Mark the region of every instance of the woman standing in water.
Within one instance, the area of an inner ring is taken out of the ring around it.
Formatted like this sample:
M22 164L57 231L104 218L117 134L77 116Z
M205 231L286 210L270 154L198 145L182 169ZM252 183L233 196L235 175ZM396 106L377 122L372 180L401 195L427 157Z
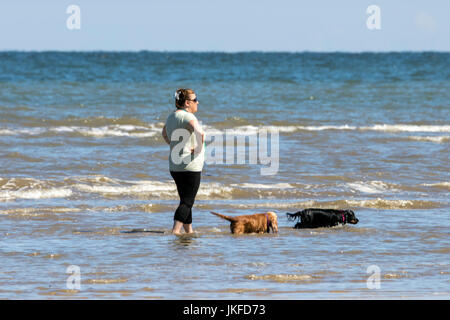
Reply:
M176 184L178 193L180 198L180 203L175 212L172 233L179 234L183 226L186 233L193 233L192 222L192 207L194 203L196 195L200 185L201 175L204 163L204 156L205 150L204 146L205 134L194 114L197 112L199 102L196 93L190 89L178 89L175 93L175 102L176 110L169 115L162 131L162 135L166 143L170 145L169 166L170 173Z

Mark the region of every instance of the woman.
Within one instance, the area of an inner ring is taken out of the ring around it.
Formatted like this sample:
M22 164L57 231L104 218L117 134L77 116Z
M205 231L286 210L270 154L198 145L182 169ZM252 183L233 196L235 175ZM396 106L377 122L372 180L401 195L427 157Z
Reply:
M162 131L162 135L166 143L170 145L169 166L170 173L176 184L180 199L180 203L175 212L172 233L179 234L183 226L186 233L193 233L192 222L192 208L200 184L201 174L204 163L204 147L205 135L197 119L193 114L197 112L199 103L196 93L190 89L178 89L175 94L175 102L176 110L169 115Z

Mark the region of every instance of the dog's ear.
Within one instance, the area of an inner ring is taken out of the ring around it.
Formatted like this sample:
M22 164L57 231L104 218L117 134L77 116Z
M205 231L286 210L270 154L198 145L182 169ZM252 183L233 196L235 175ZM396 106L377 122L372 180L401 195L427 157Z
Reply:
M278 227L277 216L275 213L274 215L270 215L270 222L271 222L270 226L272 230L273 233L278 233Z

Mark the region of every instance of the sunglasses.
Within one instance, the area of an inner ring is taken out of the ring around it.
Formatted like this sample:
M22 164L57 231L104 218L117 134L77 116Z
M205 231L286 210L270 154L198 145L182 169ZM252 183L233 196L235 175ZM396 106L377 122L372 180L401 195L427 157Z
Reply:
M191 101L198 102L198 97L195 97L195 99L186 99L187 101Z

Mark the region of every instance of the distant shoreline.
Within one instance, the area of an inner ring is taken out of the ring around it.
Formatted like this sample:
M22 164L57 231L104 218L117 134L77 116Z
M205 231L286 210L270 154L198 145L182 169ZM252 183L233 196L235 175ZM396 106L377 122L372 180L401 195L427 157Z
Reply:
M262 51L258 50L242 51L187 51L179 50L181 51L167 50L104 50L100 49L92 50L55 50L51 49L35 50L5 49L7 50L0 50L0 54L3 53L177 53L200 54L256 54L254 53L263 54L347 54L351 55L366 54L403 54L407 53L412 54L449 54L450 51L436 51L432 50L420 51L411 50L397 51L307 51L309 50L301 51Z

